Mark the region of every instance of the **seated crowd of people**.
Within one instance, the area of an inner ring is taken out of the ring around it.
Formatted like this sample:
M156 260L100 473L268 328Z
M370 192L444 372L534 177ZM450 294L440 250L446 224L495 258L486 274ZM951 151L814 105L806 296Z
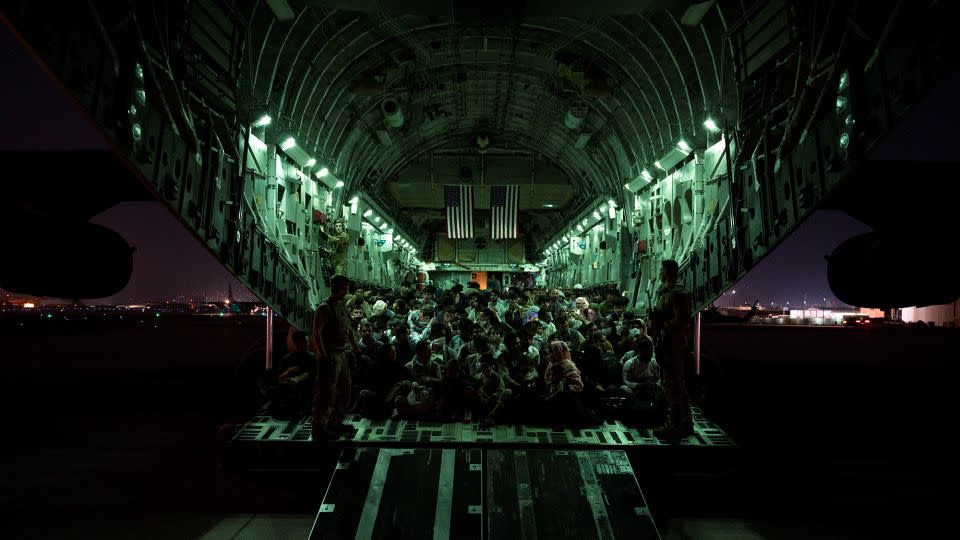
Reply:
M376 294L358 289L344 300L359 339L360 355L351 355L352 412L374 419L411 418L448 422L478 420L483 424L515 423L573 427L591 426L603 419L619 419L638 428L662 424L665 408L654 348L644 321L626 308L628 300L613 288L588 294L580 287L567 290L535 288L480 291L477 284L455 285L445 292L429 285L419 290L404 282L399 291L385 290ZM289 414L309 414L315 364L304 332L292 328L287 341L288 354L282 359L264 393Z

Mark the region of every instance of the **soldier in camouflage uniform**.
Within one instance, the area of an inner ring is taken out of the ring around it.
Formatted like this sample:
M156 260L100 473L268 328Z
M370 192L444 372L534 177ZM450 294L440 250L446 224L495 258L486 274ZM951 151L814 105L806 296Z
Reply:
M333 222L334 234L324 233L331 248L331 261L334 274L346 275L347 269L349 238L343 219L338 219Z
M690 294L678 281L678 263L673 260L664 260L661 265L660 276L661 286L658 291L656 304L651 316L651 326L656 348L656 358L662 370L662 386L668 402L669 409L667 423L662 427L654 430L654 435L660 439L677 440L693 434L693 428L688 396L684 378L684 369L689 351L689 335L691 331L692 301Z
M348 344L356 355L360 353L343 300L349 287L349 279L339 273L331 278L331 290L330 297L319 305L314 317L312 329L312 340L316 352L317 368L313 406L312 429L314 441L321 442L326 440L331 432L336 434L349 432L354 428L342 422L350 404L351 384L349 364L346 354Z

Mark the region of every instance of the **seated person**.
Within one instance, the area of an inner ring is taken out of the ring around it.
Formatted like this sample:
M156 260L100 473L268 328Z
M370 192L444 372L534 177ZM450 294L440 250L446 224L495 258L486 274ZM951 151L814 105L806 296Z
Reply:
M626 414L623 420L643 427L652 427L662 424L665 419L666 405L664 395L658 384L660 375L659 367L653 356L653 344L652 339L644 335L635 340L634 347L635 355L627 360L623 367L622 375L623 385L620 390L629 397L625 408Z
M270 400L269 411L271 415L280 418L292 417L309 413L311 409L314 385L314 375L316 371L316 361L314 356L308 349L306 332L291 326L287 336L287 353L280 361L276 370L271 370L261 385L261 393Z
M444 376L439 393L441 402L440 407L441 418L445 421L459 421L464 420L464 416L468 402L476 393L477 381L464 372L462 365L457 359L451 359L445 364Z
M442 381L442 371L441 364L434 362L430 344L425 341L419 341L416 346L414 358L405 365L409 375L409 379L424 386L431 387L438 386Z
M476 332L473 336L472 341L461 348L460 355L461 363L468 375L475 378L479 378L480 364L480 355L491 351L487 336L481 332Z
M403 418L414 419L432 415L437 409L439 402L436 398L434 389L429 386L421 384L415 381L404 381L396 386L389 397L393 398L394 409L392 415L393 421Z
M584 409L580 396L583 390L583 382L579 370L572 360L570 348L566 342L557 340L550 343L549 362L544 373L544 382L548 393L544 400L543 420L553 425L579 428L594 424L596 420Z
M628 393L632 394L640 389L657 387L660 376L660 370L656 361L653 357L653 344L652 339L645 335L636 339L634 343L634 355L626 360L622 369L622 377L623 385L621 389Z
M478 417L482 419L481 426L490 426L496 423L496 419L512 396L512 391L505 387L503 380L495 368L496 361L490 351L480 355L480 372L479 383L474 400L474 408Z

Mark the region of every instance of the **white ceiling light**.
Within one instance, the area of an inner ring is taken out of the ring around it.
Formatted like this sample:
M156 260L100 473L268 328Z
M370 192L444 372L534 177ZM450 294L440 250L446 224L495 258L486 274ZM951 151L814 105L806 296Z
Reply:
M292 137L287 137L286 139L281 142L280 147L284 151L289 149L295 146L296 142L294 138Z
M316 159L314 158L310 158L307 162L305 166L308 167L313 167L316 163Z
M335 185L336 188L340 188L344 186L344 182L342 180L338 180Z
M330 173L327 167L323 167L318 171L317 176L321 178L326 176Z
M704 127L711 132L718 132L720 129L713 119L707 118L704 123Z
M683 152L686 153L690 153L692 149L686 141L682 139L680 139L677 144L677 148Z
M357 204L359 200L358 196L355 196L347 202L352 205L354 204Z
M372 209L368 209L361 215L364 217L368 217L373 213Z
M263 115L252 125L255 127L262 127L266 126L270 124L272 119L269 115Z
M378 216L374 216L374 220L372 220L376 223L379 223L381 220L382 219Z
M593 215L594 219L599 220L601 219L601 215L596 211L594 211L592 215Z
M617 206L616 202L612 199L609 199L607 203L610 207L614 208L618 207Z

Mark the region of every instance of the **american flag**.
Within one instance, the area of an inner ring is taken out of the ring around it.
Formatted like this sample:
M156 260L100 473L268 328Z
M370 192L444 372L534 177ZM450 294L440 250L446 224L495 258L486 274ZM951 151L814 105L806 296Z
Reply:
M444 204L447 214L447 237L452 238L470 238L474 237L473 217L474 199L472 186L466 185L444 185Z
M508 186L499 185L490 187L490 205L492 217L491 222L491 239L518 238L518 206L519 186L514 185Z

